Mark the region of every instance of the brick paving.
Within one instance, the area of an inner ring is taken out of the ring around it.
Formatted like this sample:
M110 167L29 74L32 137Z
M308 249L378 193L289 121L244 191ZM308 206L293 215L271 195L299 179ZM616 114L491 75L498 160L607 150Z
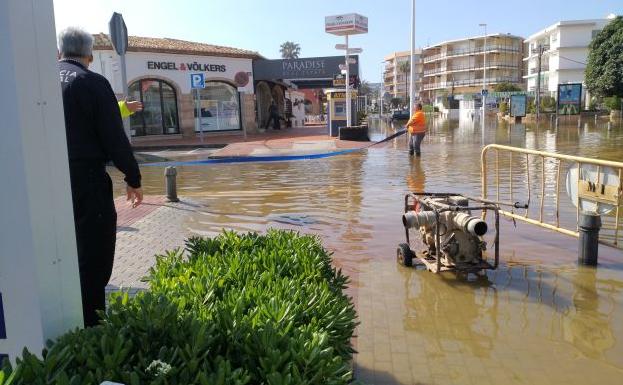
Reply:
M155 138L145 137L133 138L132 145L136 148L144 149L151 148L165 148L201 146L223 146L234 143L255 142L260 142L268 140L289 140L293 138L320 137L327 139L327 128L323 125L315 125L311 126L287 128L279 130L268 130L263 133L259 133L247 134L246 140L242 132L230 133L204 133L203 142L199 136L192 138Z
M179 198L182 200L176 203L166 202L164 197L156 196L147 196L142 205L134 209L129 206L124 197L116 198L115 203L118 213L118 227L115 260L112 276L106 291L126 290L132 294L147 287L141 280L148 272L155 262L155 255L184 246L184 241L190 234L184 225L187 216L196 210L197 204L187 198Z

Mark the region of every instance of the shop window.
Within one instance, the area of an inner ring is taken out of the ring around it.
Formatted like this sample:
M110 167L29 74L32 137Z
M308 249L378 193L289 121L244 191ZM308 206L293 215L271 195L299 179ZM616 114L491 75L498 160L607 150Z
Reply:
M205 132L210 131L222 131L241 130L240 117L240 104L239 95L236 88L224 82L205 82L205 88L199 90L200 100L201 126L201 130ZM196 116L196 108L195 110L195 118ZM196 103L196 96L194 96L195 100Z
M130 121L132 136L143 136L156 135L179 134L179 124L176 93L174 88L166 82L158 79L143 79L132 83L129 87L129 97L135 100L140 100L143 104L143 111L135 114L130 117Z

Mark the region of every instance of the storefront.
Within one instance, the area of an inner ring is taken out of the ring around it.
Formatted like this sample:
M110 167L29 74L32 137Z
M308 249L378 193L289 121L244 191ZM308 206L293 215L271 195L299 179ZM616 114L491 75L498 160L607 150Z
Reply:
M143 101L144 110L132 116L130 120L132 136L136 138L188 138L196 136L198 130L207 133L254 131L257 127L256 121L252 66L253 59L261 58L257 53L239 49L170 39L130 37L126 61L129 99ZM124 97L118 56L111 47L107 34L94 35L94 61L89 68L103 75L109 80L119 98ZM190 74L204 73L206 86L197 92L191 89ZM197 100L200 108L200 124L196 123L197 111Z

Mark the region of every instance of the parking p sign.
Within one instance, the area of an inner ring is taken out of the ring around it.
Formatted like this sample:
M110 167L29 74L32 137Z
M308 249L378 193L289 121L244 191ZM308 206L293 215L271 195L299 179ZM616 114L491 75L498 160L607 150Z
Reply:
M205 75L202 73L198 73L194 74L190 74L191 84L191 88L194 89L205 88Z

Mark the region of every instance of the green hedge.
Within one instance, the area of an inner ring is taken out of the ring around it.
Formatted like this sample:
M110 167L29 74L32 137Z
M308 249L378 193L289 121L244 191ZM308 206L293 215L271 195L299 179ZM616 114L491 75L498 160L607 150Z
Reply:
M105 379L130 385L147 384L347 384L353 379L350 366L353 350L350 343L356 324L356 313L350 300L343 292L348 282L343 274L331 266L331 258L316 237L299 235L293 232L272 230L265 235L226 232L213 239L192 238L187 243L188 256L174 252L158 258L147 279L151 290L130 298L124 294L113 295L103 323L98 327L70 332L56 341L45 351L43 361L25 351L14 371L7 365L0 374L0 385L43 384L98 384Z

